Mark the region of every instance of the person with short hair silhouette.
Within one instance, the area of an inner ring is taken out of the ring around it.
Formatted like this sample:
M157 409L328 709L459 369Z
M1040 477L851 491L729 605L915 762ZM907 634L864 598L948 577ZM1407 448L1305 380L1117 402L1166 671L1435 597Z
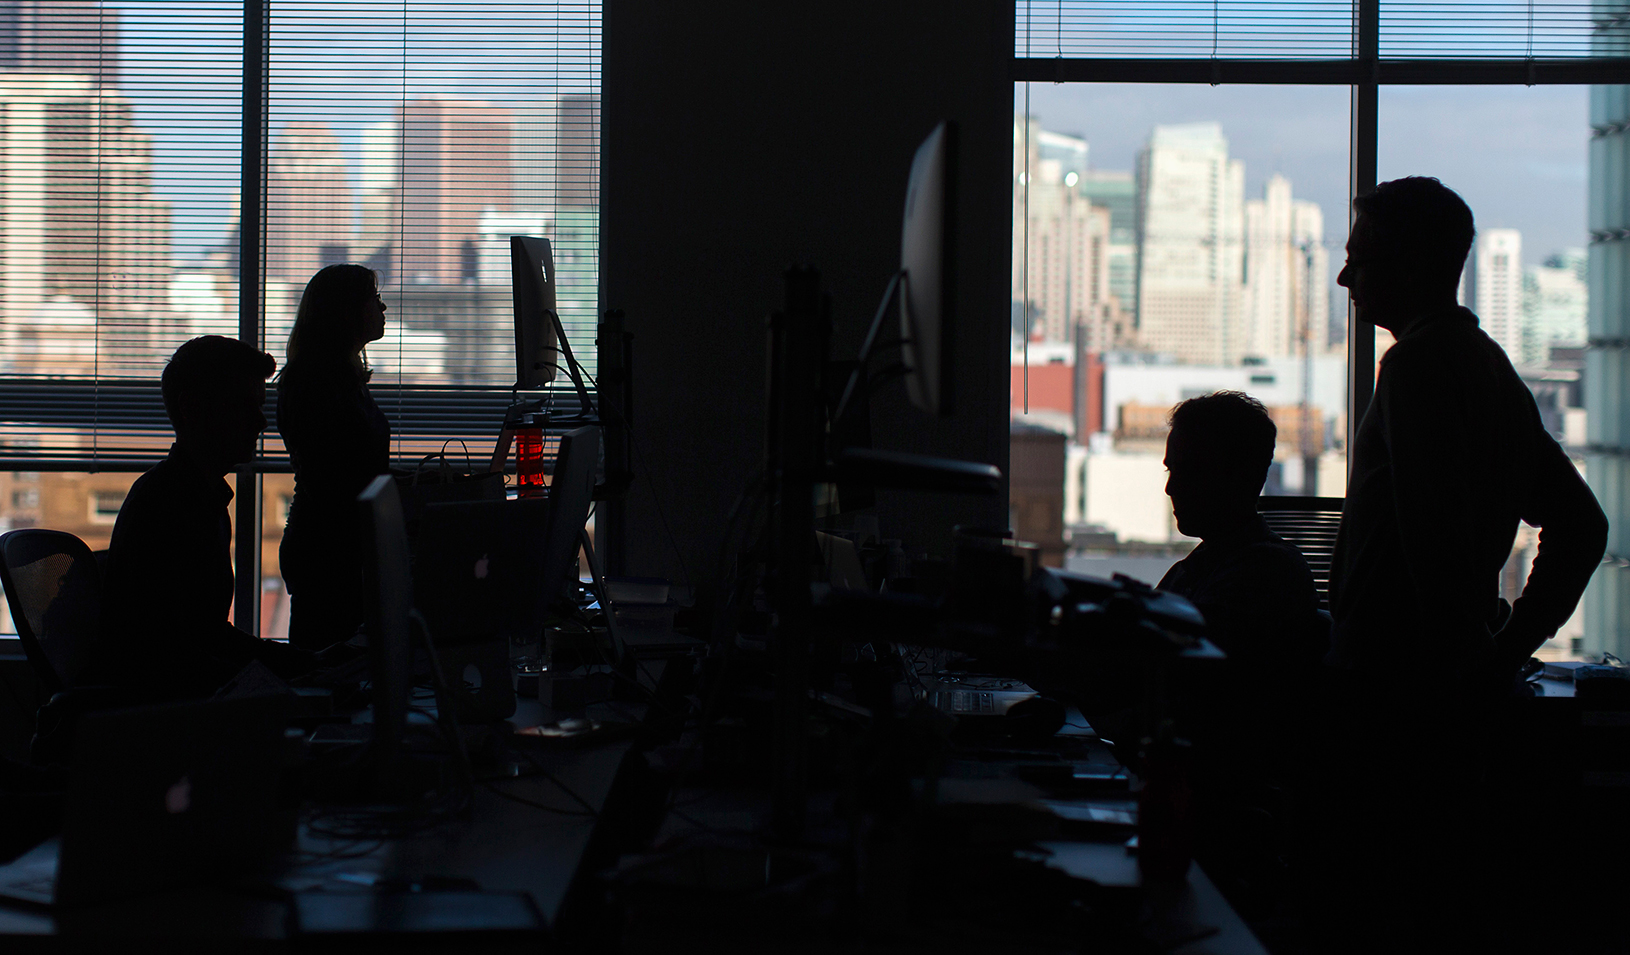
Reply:
M390 424L368 391L372 371L363 359L366 345L384 335L386 306L380 298L375 272L358 264L334 264L319 271L306 286L287 345L286 364L277 381L278 426L295 469L295 489L280 550L280 567L291 598L290 641L297 646L316 651L353 637L363 621L362 531L356 498L373 478L389 471Z
M1512 694L1528 657L1570 617L1606 547L1608 521L1573 463L1543 424L1534 399L1502 348L1480 328L1477 316L1457 303L1457 283L1475 235L1472 213L1459 196L1432 177L1388 181L1360 198L1339 283L1348 289L1362 319L1393 332L1396 342L1381 359L1375 392L1353 436L1348 490L1333 561L1330 598L1334 619L1318 799L1308 822L1310 885L1322 887L1308 909L1331 946L1472 950L1472 932L1498 923L1499 854L1486 851L1491 833L1475 824L1484 794L1479 786L1501 698ZM1520 521L1540 528L1538 552L1520 597L1509 608L1500 596L1500 580Z
M1230 900L1250 914L1263 914L1276 904L1286 817L1286 792L1294 785L1294 760L1301 747L1297 731L1305 722L1306 690L1327 647L1328 622L1319 612L1316 585L1306 560L1297 548L1274 534L1255 506L1272 464L1278 430L1262 404L1244 393L1225 391L1186 400L1172 411L1165 458L1167 487L1179 531L1202 542L1161 579L1159 589L1186 596L1205 616L1209 638L1227 653L1218 690L1204 708L1208 718L1194 727L1200 821L1198 855Z
M1399 654L1440 667L1445 676L1487 689L1510 683L1533 652L1569 618L1606 548L1608 521L1578 471L1542 422L1534 398L1502 348L1480 329L1477 316L1456 302L1459 276L1475 235L1472 214L1461 198L1434 178L1414 177L1388 182L1354 201L1358 214L1338 282L1349 289L1362 318L1392 332L1398 342L1382 357L1375 393L1354 435L1350 484L1332 566L1331 601L1335 624L1330 663L1343 670L1382 682L1393 680ZM1499 575L1511 554L1519 520L1541 528L1537 556L1521 596L1507 612L1500 600Z
M254 659L285 678L304 674L316 664L314 656L273 641L257 639L228 620L234 597L230 503L234 495L224 476L253 459L266 420L263 410L267 379L277 367L272 357L235 339L208 335L183 343L165 366L161 379L162 398L176 437L167 457L135 481L121 507L112 533L103 584L102 637L83 682L131 687L146 699L208 696Z
M1273 533L1255 508L1271 465L1278 431L1262 403L1240 392L1224 391L1187 400L1172 410L1165 459L1168 476L1166 487L1180 532L1203 542L1168 571L1157 587L1186 597L1205 614L1211 638L1230 656L1258 675L1305 671L1325 653L1325 640L1317 613L1318 596L1310 568L1299 550Z

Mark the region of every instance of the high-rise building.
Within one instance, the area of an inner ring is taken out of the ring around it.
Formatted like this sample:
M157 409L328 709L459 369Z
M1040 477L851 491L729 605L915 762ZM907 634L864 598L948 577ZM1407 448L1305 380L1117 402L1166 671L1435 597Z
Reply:
M0 0L0 73L71 74L85 77L96 86L117 87L119 12L94 0Z
M82 75L0 73L0 318L11 331L26 323L45 303L71 301L88 309L101 326L100 374L151 372L144 365L157 324L154 319L166 306L169 281L169 207L151 192L151 138L133 125L130 104L122 95ZM56 373L49 367L13 371Z
M1525 269L1523 296L1523 351L1525 364L1538 366L1546 363L1552 346L1576 347L1586 344L1588 303L1587 270L1587 252L1576 247L1551 256L1543 264Z
M1514 229L1495 228L1482 230L1478 235L1468 265L1466 280L1466 302L1478 316L1484 331L1500 345L1514 362L1523 361L1523 272L1521 262L1521 233Z
M1228 158L1228 143L1217 122L1156 127L1138 160L1138 246L1137 333L1144 348L1173 355L1186 364L1236 365L1246 352L1242 299L1244 167L1241 161Z
M557 209L593 206L598 197L599 95L573 94L544 103L521 106L515 110L512 143L513 208L520 213L551 212Z
M1246 354L1266 358L1286 357L1301 354L1305 345L1322 351L1328 320L1328 253L1323 244L1323 217L1318 204L1293 198L1291 182L1277 173L1266 181L1263 198L1248 200L1245 205L1244 310Z
M1029 140L1030 158L1025 163L1023 117L1015 121L1016 178L1014 220L1013 299L1022 306L1026 293L1029 297L1029 337L1058 342L1075 341L1079 335L1085 348L1100 350L1120 344L1126 332L1119 305L1112 299L1109 286L1111 211L1095 204L1082 192L1088 147L1085 140L1039 129L1032 118Z
M479 221L484 212L510 212L512 201L511 156L512 121L509 110L483 102L432 97L411 101L399 109L398 121L402 123L400 168L401 214L400 281L405 284L457 285L475 281L479 268Z
M1623 657L1630 653L1630 563L1623 558L1630 550L1630 408L1621 383L1630 380L1630 239L1630 204L1624 201L1630 182L1630 85L1600 85L1591 87L1587 215L1590 243L1588 250L1588 340L1584 376L1588 444L1587 469L1589 482L1610 523L1607 557L1592 580L1584 598L1585 626L1583 651L1594 654L1610 652ZM1591 41L1594 55L1624 56L1630 49L1630 26L1622 0L1598 0L1592 5L1600 26Z
M380 285L390 285L395 279L395 252L400 240L400 125L393 120L368 124L362 129L359 187L359 227L353 258L380 273Z
M1110 214L1110 230L1108 248L1109 291L1124 314L1133 315L1136 310L1136 242L1137 196L1135 179L1130 171L1090 170L1083 176L1080 193L1097 206L1107 209Z
M273 139L266 188L267 219L265 229L266 279L303 285L322 266L348 260L354 232L352 199L347 164L336 135L326 124L313 121L289 122Z

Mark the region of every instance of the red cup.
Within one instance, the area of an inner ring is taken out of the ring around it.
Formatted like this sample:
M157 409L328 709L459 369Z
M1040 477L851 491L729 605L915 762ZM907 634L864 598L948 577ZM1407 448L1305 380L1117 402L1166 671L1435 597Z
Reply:
M515 431L517 463L517 478L518 498L544 497L547 492L544 477L544 446L543 429L529 420Z

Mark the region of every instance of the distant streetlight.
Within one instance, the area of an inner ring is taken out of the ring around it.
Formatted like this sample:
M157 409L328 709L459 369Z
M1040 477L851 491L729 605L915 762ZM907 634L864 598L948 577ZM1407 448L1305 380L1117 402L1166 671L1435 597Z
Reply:
M1079 180L1079 176L1076 172L1072 171L1065 176L1064 182L1067 187L1074 188Z

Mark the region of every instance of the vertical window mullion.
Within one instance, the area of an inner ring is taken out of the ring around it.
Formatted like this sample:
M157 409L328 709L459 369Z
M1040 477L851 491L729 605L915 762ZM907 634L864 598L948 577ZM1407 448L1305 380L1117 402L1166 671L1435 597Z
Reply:
M266 125L268 94L268 0L244 0L243 37L242 132L239 239L239 340L262 349L264 184L268 141ZM258 468L251 464L237 471L234 526L235 542L235 625L256 636L260 630L262 481Z
M1350 161L1349 232L1354 216L1350 200L1373 189L1377 183L1379 0L1354 0L1354 56L1364 68L1365 81L1352 86ZM1375 371L1374 325L1366 320L1349 298L1348 313L1348 395L1346 447L1350 474L1354 436L1373 396Z

